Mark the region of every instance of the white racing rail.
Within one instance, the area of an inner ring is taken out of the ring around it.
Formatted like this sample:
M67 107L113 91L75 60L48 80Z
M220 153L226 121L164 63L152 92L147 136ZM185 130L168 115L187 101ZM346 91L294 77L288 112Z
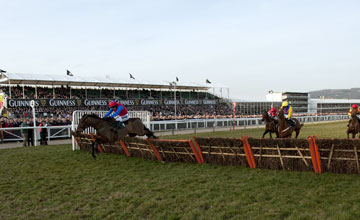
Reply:
M87 114L98 114L100 117L107 113L104 111L77 111L73 113L73 121L72 125L58 126L47 126L46 128L48 133L47 136L48 141L60 138L70 138L71 136L70 130L76 130L77 126L82 115ZM181 120L177 120L178 129L181 130L187 130L185 129L194 130L204 128L212 128L215 132L216 128L227 127L232 128L233 119L229 118L225 119L203 119ZM150 122L150 116L148 112L144 111L140 111L138 112L128 112L133 119L134 117L141 118L146 126L153 131L167 131L175 129L175 120L153 121ZM19 141L23 141L21 134L21 130L35 129L32 127L14 127L12 128L0 128L0 131L4 138L3 142ZM302 123L322 122L329 121L348 120L348 115L329 115L327 116L309 116L295 117ZM263 123L260 118L235 118L235 125L237 128L242 127L246 128L250 126L261 126ZM37 140L39 140L39 131L41 127L35 127ZM75 142L73 138L73 149L76 149ZM88 129L86 132L95 132Z
M232 127L234 119L230 118L221 118L217 119L195 119L177 120L173 120L151 121L150 130L155 131L159 131L174 130L176 126L175 127L175 122L177 125L177 129L190 129L207 128L211 128L222 127ZM322 122L327 121L333 121L344 120L348 119L348 115L328 115L324 116L308 116L294 117L302 123ZM235 118L235 126L237 127L241 126L245 128L249 126L257 126L265 123L260 118Z
M23 141L23 138L21 134L21 130L25 130L27 133L29 129L36 130L36 136L34 134L34 142L36 137L36 141L40 140L40 129L46 129L47 131L47 140L49 141L52 139L54 139L69 138L71 135L70 131L71 127L70 125L62 125L60 126L56 126L36 127L18 127L0 128L1 135L4 137L4 142L7 141L11 142L12 141Z

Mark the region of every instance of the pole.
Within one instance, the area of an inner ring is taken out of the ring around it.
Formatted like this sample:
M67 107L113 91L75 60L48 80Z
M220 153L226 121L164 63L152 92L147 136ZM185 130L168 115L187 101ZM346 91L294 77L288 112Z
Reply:
M176 109L176 84L174 81L174 106L175 110L174 108L175 123L175 128L177 131L177 119L176 118L177 116L176 112L177 114Z
M11 89L11 84L9 79L9 85L8 83L9 87L9 98L11 99L12 98Z
M33 131L34 137L33 135L34 146L37 146L36 131L36 124L35 109L35 101L33 100L31 100L30 105L32 107L33 119L33 129L34 127Z
M267 92L271 95L271 108L273 108L273 90L271 90Z
M233 102L233 130L235 130L235 112L236 102Z

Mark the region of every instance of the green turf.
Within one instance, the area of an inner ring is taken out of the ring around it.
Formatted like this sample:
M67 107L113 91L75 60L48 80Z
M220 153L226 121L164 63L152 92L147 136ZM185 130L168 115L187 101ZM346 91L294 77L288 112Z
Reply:
M70 145L57 145L0 150L0 219L360 219L360 199L359 194L360 176L354 175L323 173L278 171L261 169L250 169L242 167L203 165L179 163L166 163L110 154L99 154L97 161L93 160L90 153L81 151L72 151ZM322 125L313 125L315 130L331 133L328 127L336 126L344 128L343 124L333 123Z

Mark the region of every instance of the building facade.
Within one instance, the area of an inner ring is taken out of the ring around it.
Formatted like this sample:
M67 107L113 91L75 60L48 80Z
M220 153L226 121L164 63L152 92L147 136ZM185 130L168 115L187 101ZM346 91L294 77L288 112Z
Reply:
M294 114L295 113L308 113L309 107L309 95L308 93L292 92L284 92L286 93L282 93L282 101L287 101L292 106Z
M276 107L274 108L279 109L281 106L281 102L273 102L269 101L259 102L247 102L243 101L245 102L237 102L236 109L236 114L243 115L261 115L264 111L268 111L272 108L270 107Z
M360 107L360 99L309 99L309 113L315 113L319 114L326 113L335 113L344 114L348 113L350 108L351 108L352 104L356 104Z

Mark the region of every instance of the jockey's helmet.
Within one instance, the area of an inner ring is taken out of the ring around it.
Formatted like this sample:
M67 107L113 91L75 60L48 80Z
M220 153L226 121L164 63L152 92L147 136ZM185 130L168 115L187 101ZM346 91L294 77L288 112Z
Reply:
M116 106L118 104L114 101L112 101L109 103L109 107L112 108Z
M352 107L353 108L357 108L357 104L353 104Z
M276 112L276 110L273 106L270 110L272 112Z
M288 106L288 102L286 101L285 100L282 104L282 107L287 107Z

